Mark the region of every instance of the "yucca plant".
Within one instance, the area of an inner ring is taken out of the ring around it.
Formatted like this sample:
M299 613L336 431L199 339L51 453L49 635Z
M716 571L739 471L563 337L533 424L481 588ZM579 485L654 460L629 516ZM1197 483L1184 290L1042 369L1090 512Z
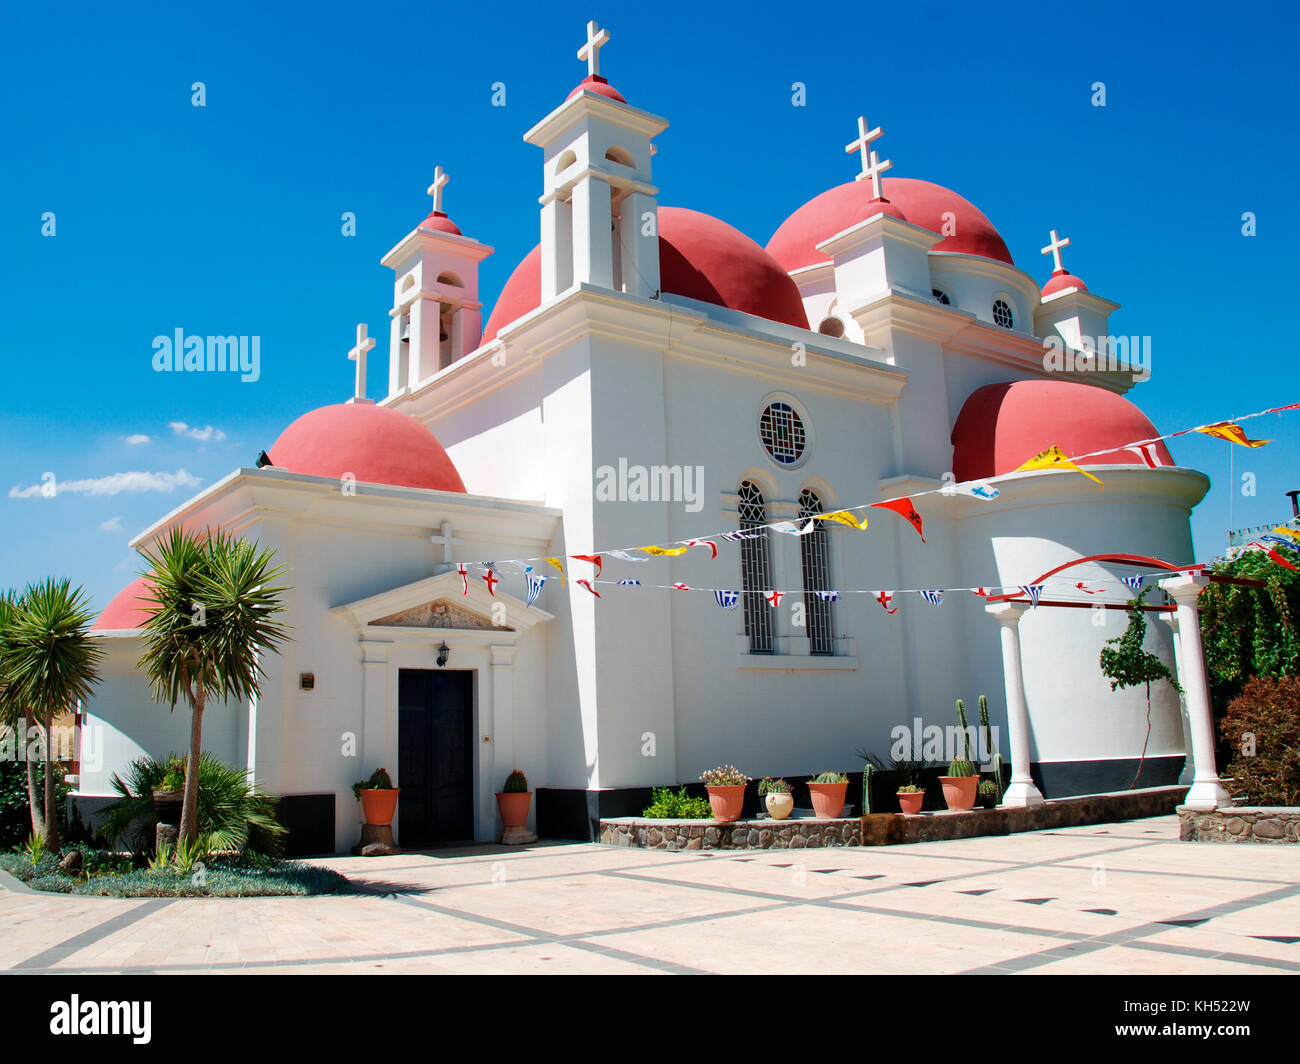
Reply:
M10 682L5 650L20 606L20 597L11 589L6 589L0 596L0 724L14 728L17 745L25 745L27 741L26 724L28 711L17 685ZM42 801L36 778L37 759L23 757L32 834L44 836L44 814Z
M188 765L199 763L202 756L202 717L209 700L244 702L259 695L265 674L260 660L266 652L277 652L287 637L287 629L275 616L283 611L284 587L275 585L285 571L272 567L273 551L219 531L200 535L175 527L153 553L144 552L150 567L145 576L152 611L143 624L145 650L138 667L149 677L153 698L174 708L183 699L190 703L191 719ZM179 837L191 843L198 837L200 813L200 773L187 772Z
M78 701L88 698L99 679L98 668L104 651L89 635L94 616L83 588L72 589L70 580L49 578L28 587L20 599L7 603L6 634L0 644L0 669L6 688L6 703L28 707L42 730L45 748L43 821L45 848L56 854L61 848L51 724L60 713L71 711ZM33 778L29 776L29 797L34 802Z
M210 852L236 854L254 861L275 857L280 853L286 829L275 820L275 799L258 791L244 770L233 767L206 751L199 760L198 826ZM120 798L105 808L98 836L110 848L121 843L142 856L152 851L155 812L152 795L160 786L176 754L160 760L146 758L133 761L127 770L125 779L115 774L110 785Z

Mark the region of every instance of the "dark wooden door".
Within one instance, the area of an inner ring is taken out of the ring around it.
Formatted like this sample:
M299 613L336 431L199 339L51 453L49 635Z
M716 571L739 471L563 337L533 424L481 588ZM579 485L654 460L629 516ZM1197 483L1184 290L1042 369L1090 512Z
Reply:
M399 832L398 845L410 849L473 839L473 788L472 675L471 671L404 669L399 671Z

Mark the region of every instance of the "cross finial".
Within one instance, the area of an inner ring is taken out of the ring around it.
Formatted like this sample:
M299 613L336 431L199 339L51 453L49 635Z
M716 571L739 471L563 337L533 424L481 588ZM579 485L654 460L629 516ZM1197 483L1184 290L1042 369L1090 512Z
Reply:
M1040 251L1043 255L1052 254L1054 261L1054 273L1064 272L1061 259L1060 250L1072 243L1069 238L1058 238L1057 230L1050 230L1051 242Z
M869 152L869 163L865 165L862 173L858 176L857 180L871 179L874 199L878 200L882 198L882 183L881 178L883 173L892 167L892 162L888 159L880 161L876 152L873 150Z
M845 146L846 153L860 152L863 171L859 178L867 176L867 168L869 161L869 154L868 150L871 142L881 136L883 131L880 127L869 129L864 115L857 118L859 137Z
M376 341L368 336L368 328L365 323L361 323L357 325L356 338L356 346L349 351L348 358L357 362L355 392L353 402L363 403L368 402L365 395L366 387L366 353L375 346Z
M439 165L435 169L435 177L433 182L426 191L433 199L433 212L442 214L442 190L449 182L449 178Z
M589 76L594 77L599 76L599 49L609 42L610 36L607 30L599 29L596 20L590 20L587 25L587 42L577 51L577 58L588 63Z

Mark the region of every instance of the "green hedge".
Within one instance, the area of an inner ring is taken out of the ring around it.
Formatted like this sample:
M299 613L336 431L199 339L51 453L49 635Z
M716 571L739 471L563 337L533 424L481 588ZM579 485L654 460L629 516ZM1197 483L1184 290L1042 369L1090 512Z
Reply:
M17 761L0 761L0 850L8 850L27 841L32 829L26 782L26 763ZM68 838L67 806L70 787L64 780L68 767L63 764L56 764L56 793L60 832L64 838ZM44 764L40 763L36 765L38 795L44 800Z

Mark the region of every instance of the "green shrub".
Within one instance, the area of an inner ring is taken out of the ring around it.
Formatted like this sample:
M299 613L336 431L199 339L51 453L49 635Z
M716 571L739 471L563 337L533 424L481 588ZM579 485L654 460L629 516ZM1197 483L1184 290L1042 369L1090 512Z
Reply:
M26 785L26 762L3 760L0 764L0 850L7 850L26 841L32 830L30 810ZM60 837L68 838L69 830L67 819L68 795L71 789L64 779L68 766L58 763L55 770L56 804L59 814ZM44 764L36 762L37 778L36 783L38 800L43 802L44 788Z
M1222 738L1235 752L1224 772L1234 795L1245 799L1251 805L1282 806L1300 806L1300 678L1292 676L1277 678L1257 676L1247 681L1240 695L1230 702L1220 726Z
M641 815L646 819L713 819L712 808L707 799L690 797L684 785L677 793L666 787L652 789L652 802Z
M205 751L199 761L198 827L215 851L236 854L253 861L276 857L281 853L286 829L275 820L275 798L261 793L249 781L247 772L229 765ZM139 856L153 854L156 818L151 794L160 787L169 769L170 757L161 761L147 758L134 761L128 769L126 781L114 774L112 785L120 799L104 808L99 838L110 847L123 845Z

